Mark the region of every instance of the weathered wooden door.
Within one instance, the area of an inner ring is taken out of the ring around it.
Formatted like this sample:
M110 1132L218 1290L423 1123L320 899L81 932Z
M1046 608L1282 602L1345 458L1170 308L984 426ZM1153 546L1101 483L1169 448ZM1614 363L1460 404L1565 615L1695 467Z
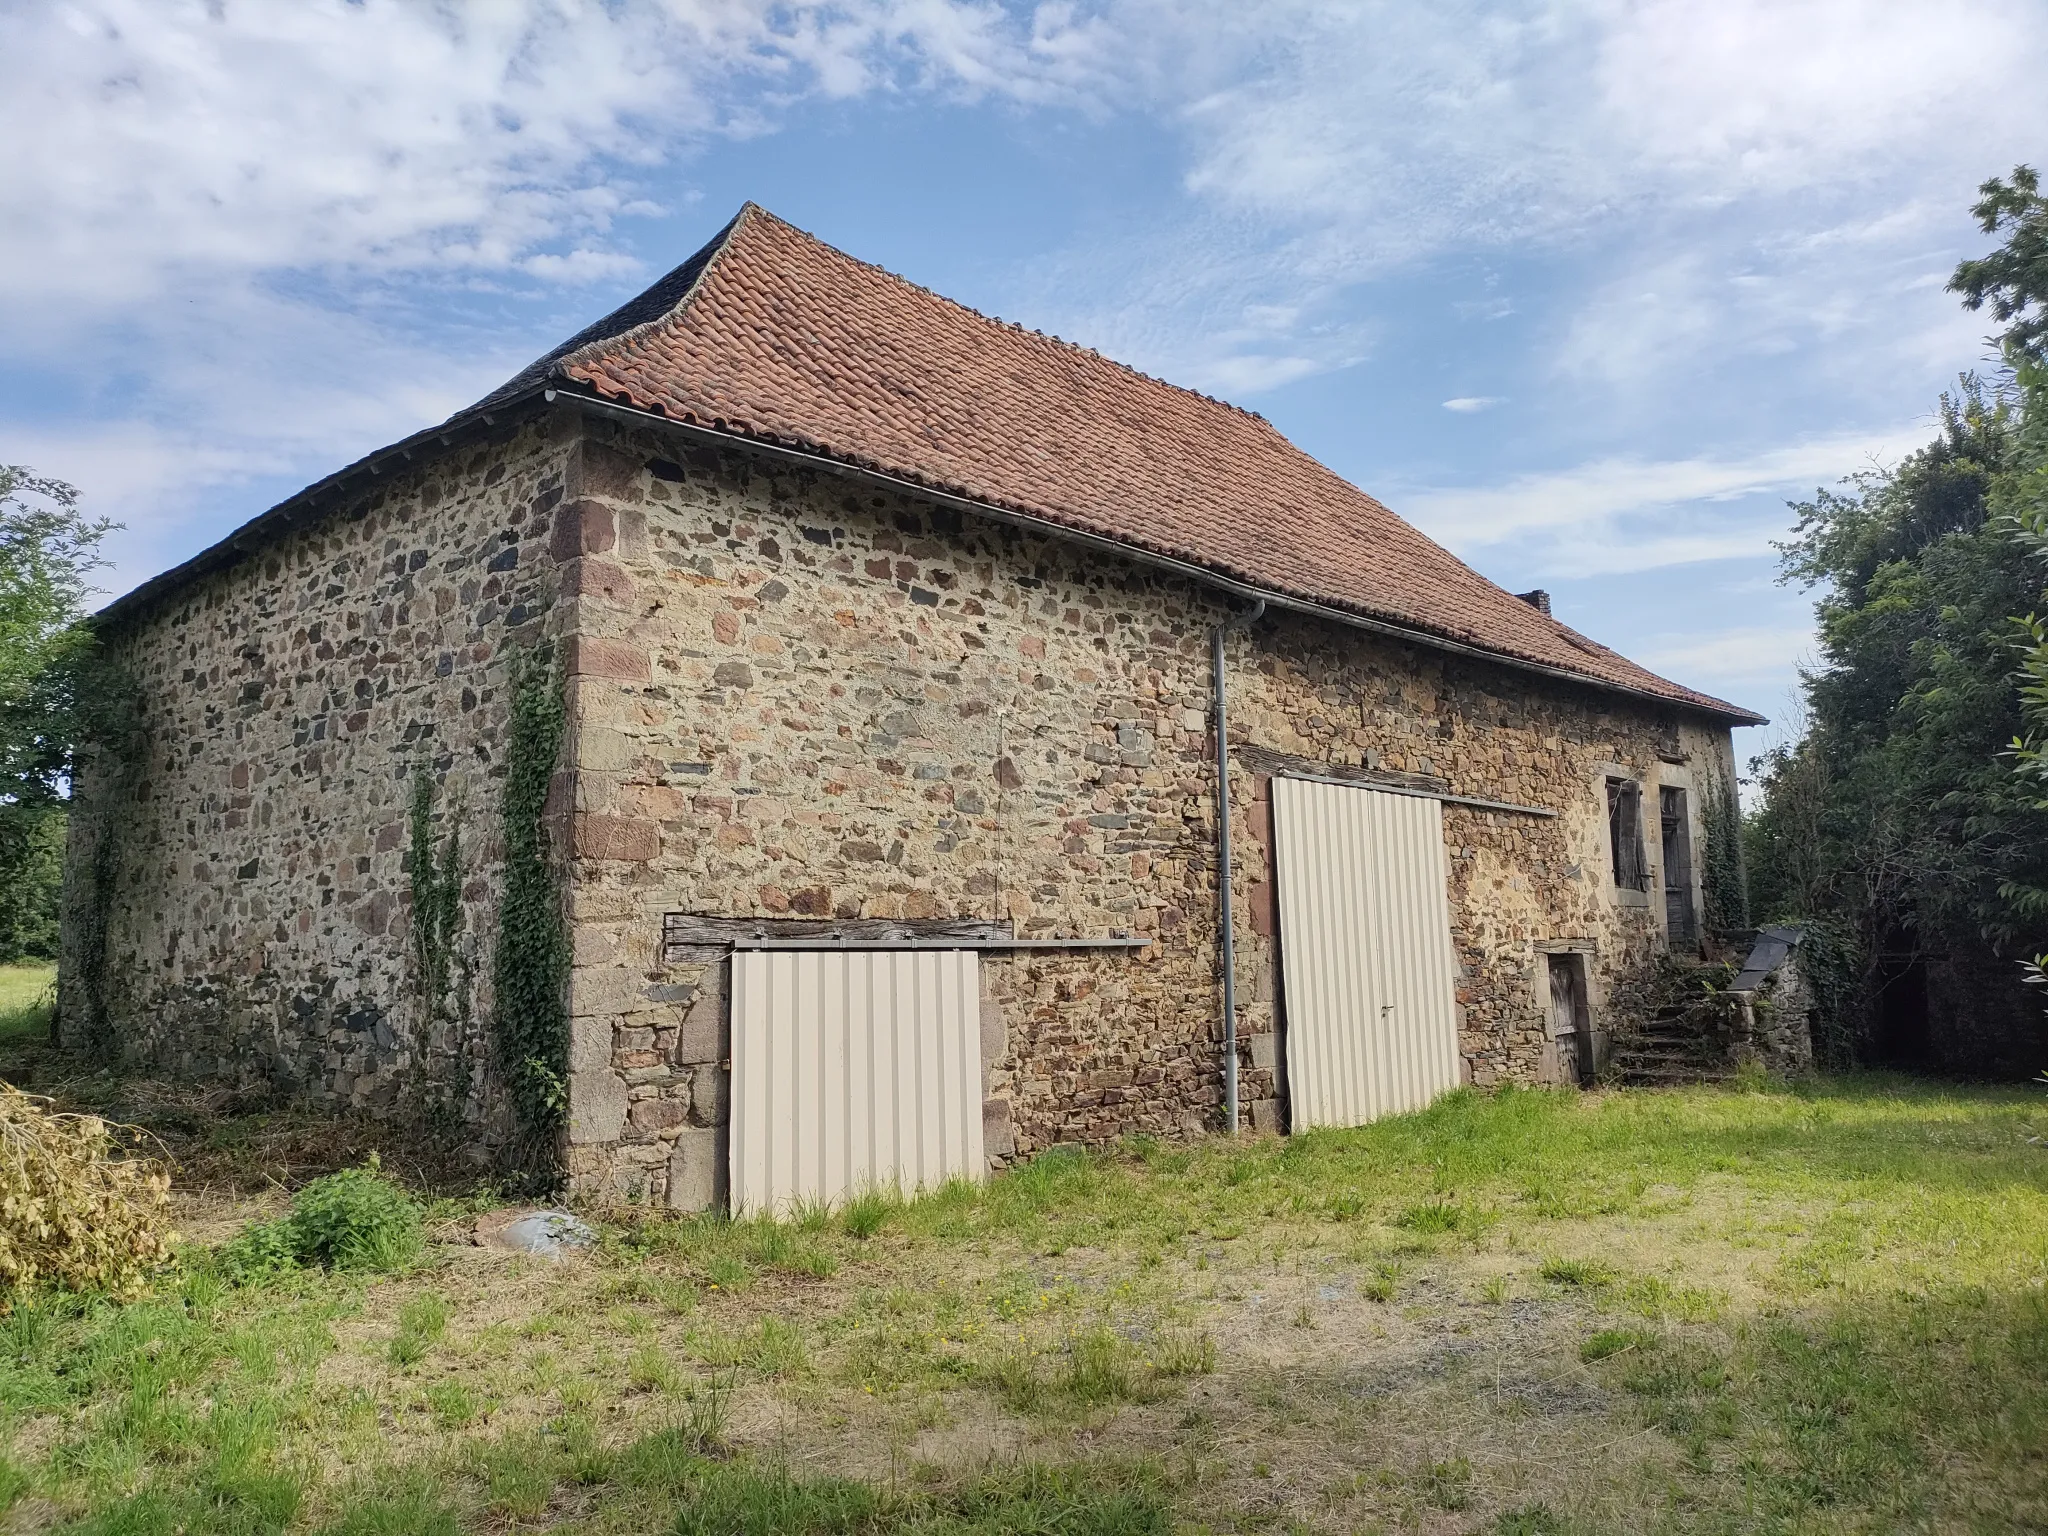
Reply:
M1560 1068L1561 1082L1589 1087L1595 1077L1586 1000L1583 960L1575 954L1553 954L1548 957L1550 1004L1550 1031Z
M1696 947L1698 940L1687 796L1683 788L1667 786L1660 790L1660 814L1668 941L1674 950Z

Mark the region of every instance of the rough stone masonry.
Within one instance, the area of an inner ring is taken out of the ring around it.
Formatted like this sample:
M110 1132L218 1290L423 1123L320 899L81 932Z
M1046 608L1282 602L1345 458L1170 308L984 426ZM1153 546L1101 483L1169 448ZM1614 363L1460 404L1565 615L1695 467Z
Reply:
M339 490L118 615L105 634L138 693L139 746L82 774L68 865L62 1030L105 1033L159 1067L328 1102L466 1123L485 1150L514 1133L489 1025L509 667L544 643L561 658L569 726L548 819L572 944L566 1167L584 1191L697 1208L718 1198L728 1094L723 950L663 941L669 915L797 923L984 921L1030 936L1147 935L1142 951L992 954L983 961L987 1144L995 1160L1137 1132L1178 1137L1216 1124L1221 1093L1210 630L1241 610L1208 587L1106 551L661 426L616 424L566 399L517 411ZM1545 958L1559 949L1584 955L1595 1024L1607 1025L1616 988L1665 943L1663 904L1613 886L1605 782L1686 787L1692 807L1733 768L1727 723L1710 715L1298 615L1272 613L1229 642L1242 1082L1254 1125L1285 1127L1284 1058L1266 786L1277 769L1414 785L1555 810L1553 819L1445 805L1464 1071L1477 1084L1555 1077ZM436 839L461 825L464 868L451 995L425 997L411 931L408 807L419 773L432 777Z

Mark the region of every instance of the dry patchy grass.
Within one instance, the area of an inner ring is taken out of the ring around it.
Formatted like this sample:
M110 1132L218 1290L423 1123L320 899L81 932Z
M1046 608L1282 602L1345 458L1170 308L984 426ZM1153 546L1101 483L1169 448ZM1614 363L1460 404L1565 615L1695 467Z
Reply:
M465 1245L460 1210L446 1204L426 1261L391 1280L299 1273L257 1290L228 1289L200 1263L128 1308L57 1301L17 1313L0 1339L0 1406L11 1448L0 1485L17 1521L85 1531L881 1531L1632 1531L2036 1529L2048 1520L2048 1107L2031 1094L1858 1079L1787 1091L1456 1095L1427 1113L1351 1132L1048 1156L989 1183L773 1224L618 1215L595 1254L556 1265Z

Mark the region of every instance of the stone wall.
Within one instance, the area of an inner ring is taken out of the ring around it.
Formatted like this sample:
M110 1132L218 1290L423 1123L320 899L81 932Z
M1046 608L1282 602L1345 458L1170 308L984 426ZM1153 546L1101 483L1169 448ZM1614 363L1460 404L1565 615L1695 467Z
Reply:
M380 481L354 501L185 586L108 632L109 646L137 689L142 731L134 762L94 764L81 783L69 855L62 1030L76 1040L91 1033L85 985L95 849L112 836L115 859L104 905L106 1026L122 1051L162 1069L376 1110L428 1109L464 1120L498 1122L482 1020L489 1015L489 949L498 878L508 664L549 630L558 577L548 545L561 500L575 489L573 421L530 422ZM449 992L429 1003L410 944L409 811L415 772L435 777L435 844L461 823L464 877Z
M1149 935L1155 944L1135 954L1009 954L985 959L991 1145L1001 1156L1139 1131L1176 1136L1214 1122L1220 1100L1208 630L1229 615L1211 593L1128 561L776 461L690 446L678 435L590 422L584 458L603 463L578 536L570 713L576 763L571 1171L583 1187L634 1198L695 1200L721 1133L726 1095L715 952L662 960L663 913L785 919L984 918L1033 936ZM1654 874L1656 785L1731 771L1728 731L1599 691L1278 614L1230 643L1235 741L1342 772L1417 775L1462 794L1558 809L1555 820L1446 806L1466 1067L1474 1082L1535 1081L1552 1071L1542 946L1588 952L1596 1019L1615 983L1661 942L1662 900L1613 891L1606 848L1605 774L1643 779ZM1273 1029L1277 986L1263 769L1241 754L1236 769L1244 1097L1258 1126L1285 1123Z
M1549 1027L1547 954L1564 949L1583 953L1598 1051L1612 1035L1613 995L1666 943L1657 793L1664 786L1686 789L1691 822L1694 911L1700 911L1701 798L1712 778L1733 779L1732 749L1728 729L1605 694L1390 641L1305 618L1269 615L1252 641L1234 642L1241 668L1230 682L1234 755L1233 804L1247 808L1238 898L1254 933L1238 939L1239 995L1252 1000L1239 1029L1254 1036L1274 1029L1279 926L1266 786L1276 757L1335 776L1373 775L1462 796L1555 810L1551 818L1443 804L1465 1070L1473 1084L1562 1081ZM1617 891L1612 877L1605 786L1611 776L1641 783L1650 892Z
M69 858L65 1031L84 1031L81 937L103 911L108 1020L128 1050L172 1070L273 1086L380 1111L433 1107L499 1135L507 1128L486 1028L510 664L544 638L560 642L570 729L552 814L573 940L570 1171L583 1189L692 1206L718 1197L728 1093L722 949L661 949L666 913L793 922L981 920L1033 937L1149 936L1140 952L991 953L982 964L988 1148L999 1159L1136 1132L1178 1137L1216 1122L1221 1099L1208 633L1232 613L1213 593L1108 554L660 429L626 429L561 410L412 469L127 619L110 638L141 689L146 745L124 775L86 773ZM1662 901L1611 887L1603 778L1641 778L1654 883L1656 786L1680 781L1695 792L1731 768L1727 730L1591 689L1277 612L1230 639L1243 1093L1254 1126L1285 1127L1267 784L1276 769L1373 776L1556 810L1554 819L1445 806L1465 1069L1479 1083L1554 1077L1543 956L1561 947L1586 953L1596 1024L1619 983L1661 943ZM466 872L451 993L430 1004L411 949L407 814L415 772L435 776L437 842L460 820ZM116 875L96 909L91 869L111 831Z

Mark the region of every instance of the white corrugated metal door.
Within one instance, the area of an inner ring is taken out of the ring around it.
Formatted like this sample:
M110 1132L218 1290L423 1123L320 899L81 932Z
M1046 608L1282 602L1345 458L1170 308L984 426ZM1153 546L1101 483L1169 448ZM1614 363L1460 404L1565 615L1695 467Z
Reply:
M905 951L738 951L732 958L731 1200L735 1214L786 1214L799 1203L837 1203L872 1186L914 1192L955 1178L984 1176L978 958L974 951Z
M1420 1108L1459 1081L1455 988L1441 804L1434 799L1277 776L1271 783L1279 893L1290 1116L1293 1127L1358 1125L1380 1116Z

